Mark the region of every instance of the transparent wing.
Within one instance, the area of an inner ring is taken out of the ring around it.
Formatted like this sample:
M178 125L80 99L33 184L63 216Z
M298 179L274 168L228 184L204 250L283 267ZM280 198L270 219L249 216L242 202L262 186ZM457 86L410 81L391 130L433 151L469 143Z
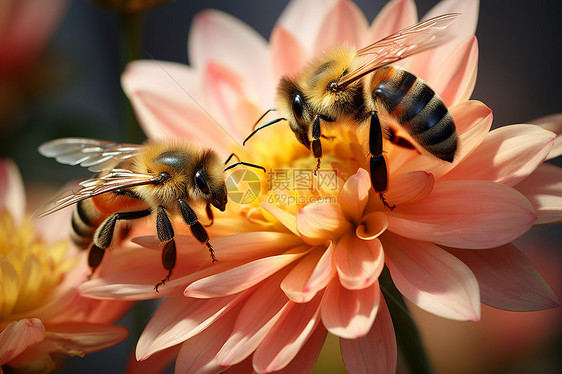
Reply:
M118 143L107 141L83 138L62 138L42 144L39 148L39 152L43 155L47 157L55 158L58 162L69 165L78 165L85 167L94 172L98 172L106 170L110 170L121 161L130 158L137 154L141 146L139 145Z
M337 83L337 88L342 88L376 69L380 67L397 61L412 55L435 47L445 43L450 40L455 36L443 31L456 20L460 14L458 13L448 13L423 21L401 30L370 45L364 48L360 49L357 53L358 58L368 58L358 68L350 72L341 78Z
M109 173L101 177L89 179L81 182L78 188L65 191L50 201L43 207L33 214L33 218L40 218L46 216L64 208L91 197L119 189L136 186L150 184L154 184L160 182L160 178L145 174L135 173L129 170L121 169L114 169Z

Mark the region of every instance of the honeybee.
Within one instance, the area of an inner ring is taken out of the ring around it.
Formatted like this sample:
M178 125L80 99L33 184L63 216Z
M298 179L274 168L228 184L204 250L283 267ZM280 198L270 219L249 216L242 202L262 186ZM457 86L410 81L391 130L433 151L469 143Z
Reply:
M322 128L329 125L350 123L357 126L369 123L368 149L370 160L370 178L373 189L378 193L384 205L391 210L395 207L388 204L383 195L388 190L388 170L383 149L383 138L387 137L399 145L416 147L403 138L396 137L390 125L397 122L424 150L445 161L452 162L457 148L458 137L455 125L447 108L439 96L419 78L399 67L388 65L407 57L445 43L449 39L444 30L460 15L451 13L435 17L403 29L364 48L355 50L348 46L342 46L329 50L310 62L296 76L283 76L277 88L276 105L282 116L256 128L258 124L270 110L259 119L244 143L258 131L281 121L287 121L299 142L311 149L319 167L322 154L321 139L323 135Z
M116 143L108 141L80 138L64 138L45 143L39 147L39 152L46 157L51 157L64 164L79 165L97 173L93 178L81 182L78 190L64 192L35 214L37 218L43 217L68 206L76 204L72 216L71 240L80 248L89 248L88 262L93 272L100 265L106 249L110 246L117 221L140 219L156 212L156 229L158 238L162 245L162 265L169 272L155 287L155 291L169 279L176 264L176 248L173 229L168 214L179 214L190 228L194 238L208 247L213 264L217 260L207 232L192 208L192 204L205 204L206 213L212 224L213 216L211 205L224 212L228 199L224 172L240 164L265 170L263 167L239 160L225 167L235 154L230 155L223 163L216 152L179 142L165 141L150 141L141 145Z

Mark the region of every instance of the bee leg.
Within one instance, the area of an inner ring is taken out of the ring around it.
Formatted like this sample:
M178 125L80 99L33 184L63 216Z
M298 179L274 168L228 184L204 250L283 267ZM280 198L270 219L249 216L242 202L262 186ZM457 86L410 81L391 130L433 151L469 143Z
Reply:
M91 277L96 269L100 264L104 255L106 247L107 249L111 243L113 237L115 226L118 220L128 220L142 218L152 213L150 209L140 211L124 212L116 213L105 219L99 227L95 231L93 239L93 243L90 248L88 261L89 265L92 269Z
M214 221L214 215L212 211L211 204L208 203L205 208L207 216L210 221L210 223L206 225L203 226L208 227L209 227L213 225Z
M322 135L320 125L320 115L315 115L312 126L312 148L314 157L317 159L317 165L313 175L317 175L317 171L320 167L321 160L322 154L322 148L320 139Z
M395 205L390 205L384 197L384 192L386 192L388 188L388 169L386 164L386 160L383 154L383 139L382 128L377 113L373 110L370 114L369 141L370 163L370 175L372 187L380 196L381 201L383 205L392 211L395 207Z
M171 223L163 207L159 206L157 210L157 220L156 224L158 237L161 243L165 243L162 249L162 263L164 267L168 272L165 278L155 285L154 289L158 293L158 287L162 285L169 280L173 269L176 263L176 247L174 237L174 231Z
M187 203L183 199L178 199L178 203L180 212L186 224L189 225L193 235L199 242L203 243L208 247L213 264L218 261L214 253L214 250L212 246L209 241L209 236L203 225L199 222L197 217L195 213Z

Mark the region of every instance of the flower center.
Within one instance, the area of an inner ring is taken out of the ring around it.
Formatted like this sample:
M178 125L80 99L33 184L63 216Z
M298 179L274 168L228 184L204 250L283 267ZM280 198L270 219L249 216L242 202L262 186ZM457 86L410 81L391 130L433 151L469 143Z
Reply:
M61 281L65 272L73 265L74 261L66 259L67 243L63 242L50 246L35 236L33 226L28 218L17 228L9 211L1 211L0 216L0 322L11 320L10 316L21 314L34 310L42 305L52 289L56 287Z

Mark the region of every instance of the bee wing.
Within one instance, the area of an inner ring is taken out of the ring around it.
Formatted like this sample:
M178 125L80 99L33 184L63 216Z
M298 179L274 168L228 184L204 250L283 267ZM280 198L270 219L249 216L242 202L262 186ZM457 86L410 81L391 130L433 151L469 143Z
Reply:
M452 35L443 32L446 28L456 20L460 14L458 13L448 13L418 23L396 32L368 46L357 51L357 57L372 56L356 69L343 76L337 83L338 88L344 87L367 74L380 67L443 44L451 39Z
M41 154L47 157L55 158L58 162L69 165L79 165L83 167L87 167L90 171L97 172L112 169L118 162L129 158L137 154L141 146L137 145L83 138L62 138L42 144L38 149Z
M65 191L50 201L43 207L33 214L33 218L40 218L46 216L64 208L91 197L119 189L148 184L154 184L160 182L160 178L146 174L135 173L129 170L123 169L113 169L110 173L98 178L94 178L82 181L79 188Z

